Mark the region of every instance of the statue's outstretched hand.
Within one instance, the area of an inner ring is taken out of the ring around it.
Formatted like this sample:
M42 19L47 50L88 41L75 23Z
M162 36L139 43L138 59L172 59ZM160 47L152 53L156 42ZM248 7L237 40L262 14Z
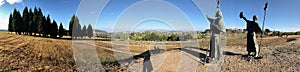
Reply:
M245 17L243 15L243 11L242 13L241 11L239 17L241 18Z

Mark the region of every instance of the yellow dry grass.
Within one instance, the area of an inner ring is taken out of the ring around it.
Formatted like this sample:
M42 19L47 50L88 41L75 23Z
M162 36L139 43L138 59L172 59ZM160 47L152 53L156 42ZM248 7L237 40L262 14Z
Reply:
M11 34L4 32L0 32L0 71L76 71L77 69L76 64L73 57L72 40L64 39L58 39L39 37L23 35L19 35ZM104 63L105 63L109 64L114 62L113 52L109 50L103 49L103 47L107 46L111 46L111 44L103 43L96 43L100 45L97 49L96 49L99 56L99 59ZM104 66L108 66L110 65L106 65Z

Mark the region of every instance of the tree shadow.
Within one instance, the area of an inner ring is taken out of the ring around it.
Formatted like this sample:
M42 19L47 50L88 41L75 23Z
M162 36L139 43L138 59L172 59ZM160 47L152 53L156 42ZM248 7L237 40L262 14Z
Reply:
M72 38L51 38L53 39L66 40L72 40Z
M72 40L72 38L63 38L55 37L57 38L49 37L42 36L36 35L23 35L25 36L29 36L41 38L47 38L52 39L65 40Z
M65 40L87 40L100 41L109 41L111 40L101 39L95 39L83 38L78 39L66 38L52 38L52 39Z

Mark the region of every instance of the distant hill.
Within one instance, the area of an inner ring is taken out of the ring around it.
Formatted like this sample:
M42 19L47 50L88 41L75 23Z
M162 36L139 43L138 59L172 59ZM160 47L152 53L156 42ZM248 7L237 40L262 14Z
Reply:
M103 30L101 30L95 29L95 33L109 33Z
M9 30L1 29L0 28L0 32L7 32Z

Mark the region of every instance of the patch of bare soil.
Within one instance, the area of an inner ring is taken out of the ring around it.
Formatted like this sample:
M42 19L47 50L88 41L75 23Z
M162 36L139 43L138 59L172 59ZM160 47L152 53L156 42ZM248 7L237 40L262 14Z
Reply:
M284 38L275 37L271 38L267 38L263 39L262 45L261 52L262 59L250 59L250 61L247 60L246 55L247 54L246 49L245 47L237 46L231 46L227 47L227 56L225 52L225 59L224 64L222 67L222 71L238 71L236 72L245 71L264 71L262 72L268 71L266 72L273 71L285 71L289 72L294 71L300 71L300 40L299 36L292 36L294 37Z

